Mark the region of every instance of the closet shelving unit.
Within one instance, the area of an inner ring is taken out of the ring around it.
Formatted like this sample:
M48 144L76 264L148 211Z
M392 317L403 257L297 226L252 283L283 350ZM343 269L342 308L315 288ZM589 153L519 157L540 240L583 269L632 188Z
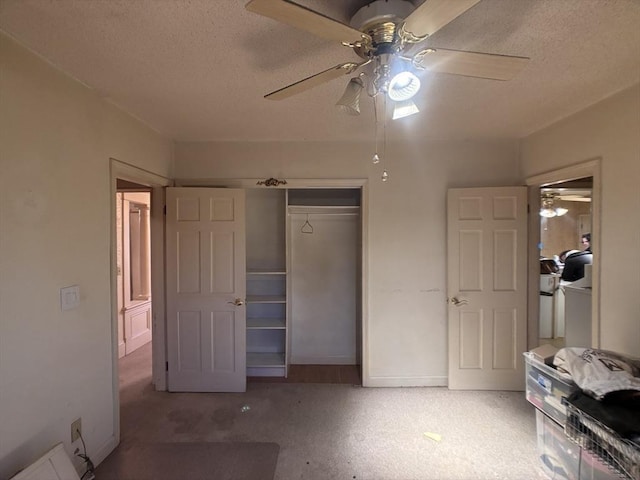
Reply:
M263 376L286 377L287 373L287 282L285 232L285 222L283 212L286 201L286 190L275 190L258 189L247 191L247 270L246 274L247 376Z
M253 335L259 339L252 343L252 350L247 353L248 376L285 376L286 358L284 347L286 340L286 270L248 270L247 275L247 335L250 340Z

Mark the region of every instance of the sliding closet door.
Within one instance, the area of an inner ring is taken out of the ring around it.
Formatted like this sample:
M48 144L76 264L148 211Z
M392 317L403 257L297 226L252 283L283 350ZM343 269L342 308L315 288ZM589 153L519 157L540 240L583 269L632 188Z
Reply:
M291 315L290 322L291 364L356 364L356 336L359 235L360 223L358 207L321 207L289 206L290 242Z

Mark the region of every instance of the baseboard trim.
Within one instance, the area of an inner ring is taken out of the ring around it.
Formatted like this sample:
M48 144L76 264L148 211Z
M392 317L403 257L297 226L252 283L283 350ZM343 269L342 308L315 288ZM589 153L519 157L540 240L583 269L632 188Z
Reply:
M289 363L292 365L356 365L356 360L354 356L317 356L319 357L311 356L292 356Z
M94 465L98 465L107 458L108 455L117 447L119 442L117 442L115 436L111 435L108 439L103 446L99 448L95 455L92 459Z
M363 379L363 386L366 387L446 387L448 384L448 376L427 376L405 377L371 376Z

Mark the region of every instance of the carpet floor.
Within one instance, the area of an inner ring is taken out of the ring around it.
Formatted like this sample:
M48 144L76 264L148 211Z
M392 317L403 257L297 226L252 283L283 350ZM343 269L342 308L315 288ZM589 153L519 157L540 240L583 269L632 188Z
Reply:
M259 442L200 442L196 443L180 442L163 443L136 444L127 449L119 449L111 455L100 465L98 480L147 480L170 479L211 480L272 480L275 472L279 449L278 444Z
M239 448L242 443L276 444L280 446L273 480L310 479L404 480L495 479L519 480L546 479L538 459L534 408L526 402L523 392L451 391L445 388L365 388L353 385L309 383L305 384L249 382L246 393L227 393L221 394L156 392L151 384L150 348L144 348L120 360L121 395L121 443L114 453L121 449L134 452L153 442L190 443L225 443ZM156 480L172 480L171 476L156 476ZM97 470L98 480L102 478L100 465ZM172 478L190 478L182 475Z

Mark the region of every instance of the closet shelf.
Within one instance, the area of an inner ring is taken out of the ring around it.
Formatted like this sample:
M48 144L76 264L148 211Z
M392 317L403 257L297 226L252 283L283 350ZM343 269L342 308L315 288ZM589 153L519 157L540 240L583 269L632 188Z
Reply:
M251 303L286 303L286 296L282 295L248 295L246 299L246 303L250 304Z
M318 205L290 205L286 208L289 214L308 214L313 215L322 214L345 215L343 214L352 215L359 215L360 211L360 206L334 206L330 205L326 206Z
M247 329L286 329L286 320L283 318L247 318Z
M247 367L281 367L285 366L285 353L247 353Z
M283 269L251 269L246 272L247 276L251 276L272 275L286 275L286 271Z

